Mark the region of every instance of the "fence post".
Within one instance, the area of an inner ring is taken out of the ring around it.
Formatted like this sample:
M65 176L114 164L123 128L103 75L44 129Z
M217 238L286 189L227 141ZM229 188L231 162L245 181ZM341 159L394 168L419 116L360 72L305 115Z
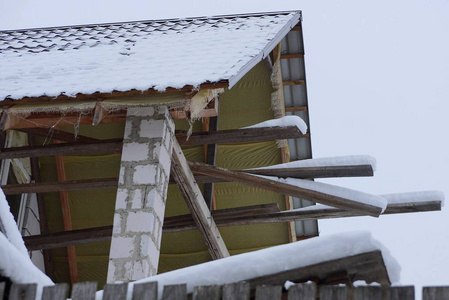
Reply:
M250 287L249 283L243 282L238 282L240 283L227 284L223 286L223 291L222 300L249 300L250 298Z
M104 286L103 295L103 300L111 300L126 299L127 291L128 287L128 283L122 283L118 284L107 284Z
M67 299L68 294L69 290L69 285L66 283L62 283L51 286L47 286L43 288L42 295L42 299L45 300L63 300Z
M182 284L178 285L168 285L164 286L162 299L165 300L187 300L187 288L186 284Z
M80 283L77 283L72 286L72 290L71 297L72 300L95 300L95 295L97 288L97 282L84 282Z
M146 283L138 284L134 284L133 287L132 299L135 300L145 299L148 300L156 300L157 298L157 289L158 283L156 282L148 282Z
M348 290L347 286L333 285L324 285L320 286L320 300L347 300L348 298Z
M391 286L385 288L385 299L388 300L414 300L415 298L414 290L414 286Z
M382 300L382 287L380 286L359 286L355 288L353 296L353 300Z
M316 283L312 282L314 283L302 283L291 286L288 290L288 300L315 300L317 296L317 287Z
M9 300L34 300L36 296L37 286L37 284L12 284L9 296Z
M449 286L437 286L433 287L423 287L423 300L432 300L449 299Z
M256 295L255 299L258 300L281 300L282 294L282 287L280 286L262 285L256 287Z
M221 298L221 286L217 285L211 285L209 286L198 286L194 287L193 298L193 300L220 300Z

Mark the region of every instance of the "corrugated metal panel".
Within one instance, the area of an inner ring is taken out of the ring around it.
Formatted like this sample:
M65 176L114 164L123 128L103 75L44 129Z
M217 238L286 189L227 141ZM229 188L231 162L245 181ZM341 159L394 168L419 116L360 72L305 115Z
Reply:
M281 63L282 75L284 82L291 81L303 80L305 84L287 85L284 86L284 99L286 108L290 108L297 111L288 111L285 115L295 115L299 116L305 121L308 126L310 136L311 134L308 107L304 54L304 47L302 29L302 25L300 21L297 27L290 31L286 37L282 40L281 47L282 54L302 54L302 57L298 57L282 58ZM312 158L311 142L310 138L292 139L288 139L291 160L299 160ZM307 236L316 236L319 234L317 220L309 220L307 221L298 221L294 223L297 237ZM316 203L293 197L293 207L297 208L310 206Z

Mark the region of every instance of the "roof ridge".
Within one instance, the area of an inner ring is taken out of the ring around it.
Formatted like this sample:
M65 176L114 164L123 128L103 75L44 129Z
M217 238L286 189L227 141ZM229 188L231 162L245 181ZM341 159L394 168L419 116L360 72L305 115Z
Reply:
M197 20L220 19L232 18L245 17L258 17L262 16L283 15L293 13L300 13L300 19L302 20L302 10L288 10L284 11L261 12L253 13L231 14L225 15L203 16L194 17L176 18L161 19L147 20L139 20L116 22L97 23L85 24L72 25L54 26L44 27L30 28L14 29L4 30L0 30L0 33L24 32L29 31L52 30L75 29L91 27L103 26L107 26L122 25L130 23L162 23L169 22L190 21Z

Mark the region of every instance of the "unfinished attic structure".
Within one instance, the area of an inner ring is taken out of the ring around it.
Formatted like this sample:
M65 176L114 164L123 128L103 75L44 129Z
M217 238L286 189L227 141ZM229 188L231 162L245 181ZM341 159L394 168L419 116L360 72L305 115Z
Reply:
M373 157L361 156L312 159L301 21L301 11L282 12L35 29L0 32L0 48L1 152L1 186L33 260L54 282L98 281L101 287L105 282L131 281L233 255L284 244L318 235L317 219L437 210L441 208L442 197L438 192L380 197L316 182L313 178L363 176L372 176L376 165ZM352 258L339 257L331 263L332 268L318 269L297 279L307 281L311 275L325 282L327 277L339 272L356 272L359 279L390 283L379 251L371 257L376 263L360 267L367 256ZM8 230L3 226L0 231L9 239Z

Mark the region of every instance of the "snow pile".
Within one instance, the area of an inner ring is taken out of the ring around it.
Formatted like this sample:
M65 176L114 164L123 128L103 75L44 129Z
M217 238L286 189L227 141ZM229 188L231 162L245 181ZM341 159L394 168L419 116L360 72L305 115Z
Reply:
M133 284L158 281L159 298L161 298L163 287L167 285L187 283L187 291L192 293L194 286L207 285L221 285L250 279L328 261L377 250L381 250L391 283L399 281L400 275L400 266L383 245L373 238L369 232L352 232L341 234L317 237L302 241L229 257L146 278L129 284L128 299L131 299ZM97 295L96 299L102 299L102 290Z
M269 176L253 175L260 177L278 181L287 184L301 188L318 192L325 194L332 195L338 197L373 206L381 208L382 212L386 209L387 205L387 200L382 197L374 195L359 191L354 190L347 188L324 183L300 179L292 178L281 178Z
M243 128L246 129L253 128L274 127L284 127L295 126L300 130L302 134L306 134L308 128L305 122L298 116L291 115L293 116L286 116L276 119L268 120L251 126L245 127Z
M36 283L40 286L53 285L53 282L32 263L28 256L25 256L16 249L4 235L0 231L0 274L10 278L13 283Z
M24 256L28 258L28 252L26 248L20 232L19 231L15 220L13 215L11 214L9 205L3 192L0 189L0 221L3 226L5 231L4 233L9 241L16 249L20 253Z
M439 201L440 201L442 206L444 206L444 202L445 198L444 193L440 191L418 191L420 192L415 192L399 193L383 195L381 197L385 198L388 202L390 204L411 203L414 202Z
M364 165L371 165L374 171L376 171L376 160L374 157L366 155L351 155L349 156L342 156L321 158L309 159L301 160L275 165L259 168L254 168L257 169L294 168L319 167L347 166Z

